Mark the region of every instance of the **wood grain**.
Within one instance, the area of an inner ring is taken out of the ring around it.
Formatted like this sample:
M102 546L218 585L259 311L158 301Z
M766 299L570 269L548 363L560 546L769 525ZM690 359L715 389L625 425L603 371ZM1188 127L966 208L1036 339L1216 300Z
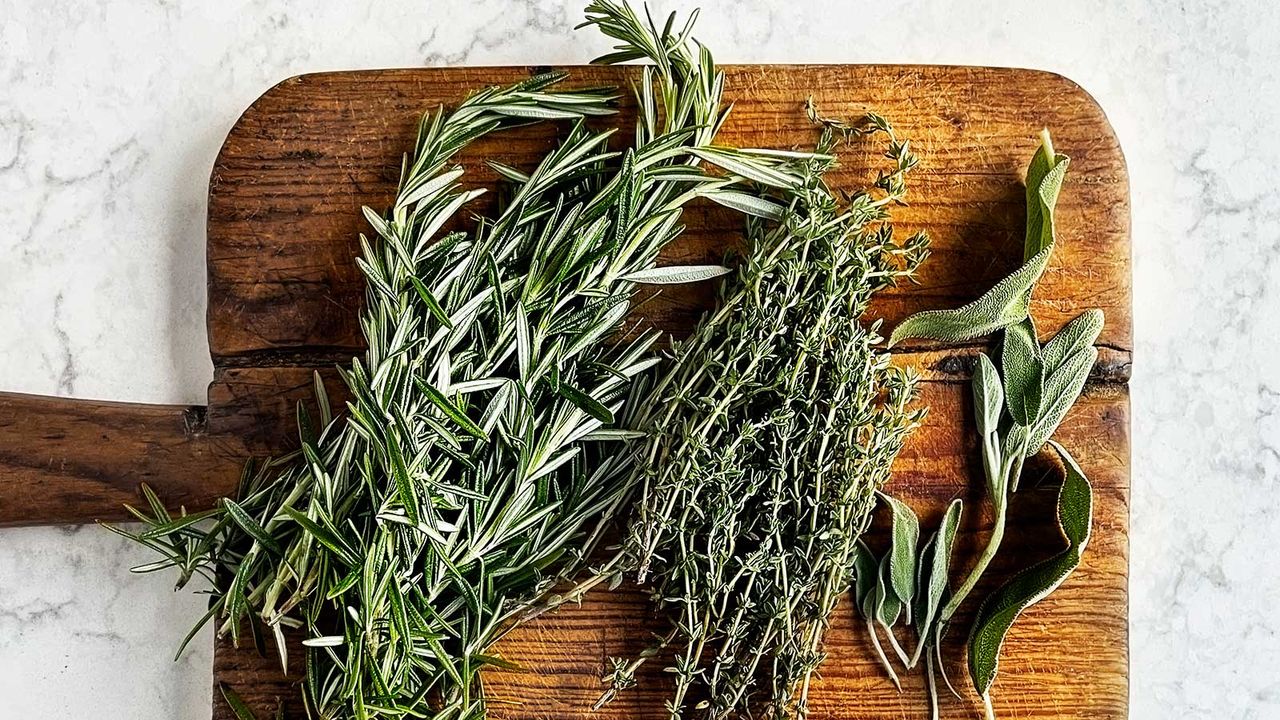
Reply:
M383 206L393 193L401 155L422 109L455 102L476 86L515 80L544 68L505 67L370 71L309 75L285 80L253 104L231 131L211 174L208 224L209 336L215 371L206 408L147 406L0 395L0 524L62 523L117 518L141 480L154 485L167 502L198 509L233 491L244 459L292 449L294 403L309 396L312 371L329 369L362 349L356 323L364 284L354 264L362 205ZM1082 566L1059 592L1031 610L1013 631L995 690L1003 718L1123 718L1127 716L1128 380L1132 359L1128 182L1121 150L1103 113L1082 88L1057 75L1026 70L924 66L739 66L726 68L728 93L736 105L721 140L730 144L804 148L814 141L801 107L810 92L828 115L856 115L870 108L888 117L922 157L911 178L910 205L895 211L899 231L929 230L934 253L916 284L882 294L870 313L891 325L915 310L955 306L971 300L1016 266L1020 253L1024 207L1022 174L1041 127L1051 127L1058 148L1073 158L1058 210L1060 245L1032 303L1038 326L1046 336L1087 307L1101 307L1108 317L1091 383L1060 434L1098 489L1094 539ZM608 655L638 652L652 626L644 596L635 591L602 595L511 633L499 650L531 672L489 674L496 718L586 718ZM910 440L895 469L894 487L934 524L946 501L959 494L979 508L979 469L964 382L981 343L953 349L918 342L899 349L894 361L922 369L930 421ZM846 604L835 616L813 717L870 720L920 716L923 701L918 678L899 696L871 660ZM267 658L218 645L215 680L232 686L260 711L272 711L279 696L299 718L296 691ZM739 221L725 210L702 204L687 212L688 233L663 254L666 262L713 261L734 243ZM541 125L484 140L463 158L471 183L485 184L494 178L478 157L528 166L554 141L555 128ZM1006 543L1023 563L1053 551L1038 528L1052 520L1053 485L1021 491ZM666 291L642 310L649 321L679 336L712 301L709 286ZM652 672L644 687L592 718L660 718L663 673ZM882 164L877 145L858 142L842 149L837 186L862 188ZM572 68L571 85L628 84L635 68ZM961 550L971 559L990 519L969 513ZM974 701L947 699L946 713L974 716ZM218 697L214 718L232 720ZM618 123L629 124L632 108L624 104ZM950 670L963 683L963 667Z
M0 526L80 523L96 519L85 510L111 508L110 517L120 517L125 502L136 502L139 483L163 486L167 501L174 505L205 506L210 500L210 492L234 490L246 452L234 438L209 435L204 407L146 405L40 397L29 395L0 393Z

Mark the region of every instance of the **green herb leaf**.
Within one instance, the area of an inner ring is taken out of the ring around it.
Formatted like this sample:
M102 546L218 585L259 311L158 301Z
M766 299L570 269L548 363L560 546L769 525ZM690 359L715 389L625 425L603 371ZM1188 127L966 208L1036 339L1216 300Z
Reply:
M331 530L314 521L302 513L289 506L285 506L280 509L302 527L318 541L350 566L359 565L354 553L341 538Z
M1028 168L1026 183L1027 209L1027 222L1024 258L1029 258L1053 245L1055 238L1054 211L1069 163L1069 157L1054 152L1048 129L1041 132L1041 144L1031 161Z
M949 343L958 343L977 338L1019 323L1028 317L1030 293L1047 266L1053 247L1046 247L1013 273L1002 280L978 299L957 309L924 311L907 317L894 330L887 345L891 347L907 339L931 339Z
M477 439L482 440L488 440L487 436L483 429L468 417L466 413L449 400L433 386L424 380L418 378L417 383L418 387L430 401L463 430Z
M782 218L786 210L783 206L755 195L741 192L727 190L704 191L701 195L721 205L748 215L768 220L778 220Z
M1101 310L1091 309L1082 313L1064 326L1042 349L1042 356L1046 375L1052 374L1072 356L1084 349L1094 345L1104 326L1104 315Z
M230 518L265 549L277 556L284 556L284 550L273 536L259 523L253 518L238 504L230 498L223 498L222 503Z
M918 645L909 666L914 667L925 650L934 640L939 610L945 601L949 584L950 565L963 509L963 502L957 498L949 504L938 529L921 552L920 563L921 572L919 581L920 595L915 622L918 639Z
M410 280L415 290L426 306L433 317L443 326L451 330L454 328L453 324L447 313L438 301L421 280L416 277L411 276Z
M1050 442L1063 462L1065 474L1057 505L1059 528L1068 545L1063 551L1022 571L1003 585L984 601L977 614L968 644L969 671L976 690L983 698L990 716L990 692L998 671L1000 651L1008 631L1021 612L1056 590L1077 567L1090 538L1092 518L1092 489L1090 483L1069 453L1057 443Z
M874 592L879 579L879 562L862 541L858 541L855 546L853 554L854 608L864 619L873 620L876 615Z
M717 265L686 265L657 267L639 271L622 276L622 280L638 283L663 285L672 284L684 284L716 278L732 272L729 268Z
M888 571L890 588L907 613L906 621L910 623L914 597L916 590L916 574L917 546L919 535L919 521L913 510L903 502L885 493L879 493L879 497L890 507L892 515L891 524L891 545L888 557Z
M1029 317L1005 329L1001 354L1005 398L1008 409L1015 422L1030 427L1039 415L1044 387L1044 368L1041 358L1033 321Z
M224 683L219 683L219 689L225 701L232 711L238 720L257 720L256 716L243 701L237 693Z
M975 410L975 417L980 435L985 436L998 431L1001 416L1005 405L1004 392L999 375L987 354L979 354L976 362L971 384Z
M1049 376L1045 384L1044 403L1039 416L1030 430L1027 445L1029 455L1038 452L1055 431L1079 396L1098 357L1098 350L1091 346L1087 346L1070 357Z
M583 391L565 382L560 382L557 387L558 393L567 399L582 411L605 424L611 424L615 421L613 413L603 404Z

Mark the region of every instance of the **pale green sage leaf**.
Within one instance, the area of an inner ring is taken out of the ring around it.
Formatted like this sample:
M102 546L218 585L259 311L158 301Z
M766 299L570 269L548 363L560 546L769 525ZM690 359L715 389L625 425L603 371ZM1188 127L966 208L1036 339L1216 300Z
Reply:
M985 600L978 612L968 643L969 670L976 690L990 708L990 691L997 674L1001 648L1009 629L1022 612L1057 589L1078 565L1090 538L1092 517L1092 487L1082 471L1067 451L1056 443L1050 442L1062 461L1066 470L1057 505L1059 528L1068 545L1063 551L1026 569L1012 578Z
M906 339L930 339L950 343L959 343L989 334L1018 323L1028 317L1030 293L1047 266L1053 248L1049 247L1034 256L1016 271L1003 279L975 301L956 309L923 311L910 316L895 328L888 343L890 347Z
M1018 424L1031 426L1039 416L1041 401L1044 389L1044 368L1041 358L1033 321L1029 317L1005 329L1001 354L1002 371L1006 404L1011 415Z

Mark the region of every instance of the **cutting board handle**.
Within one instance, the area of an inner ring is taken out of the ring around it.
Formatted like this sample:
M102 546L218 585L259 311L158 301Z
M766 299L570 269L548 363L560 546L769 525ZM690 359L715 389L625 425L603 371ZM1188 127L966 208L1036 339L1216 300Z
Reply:
M219 442L207 432L205 407L135 404L0 393L0 526L43 524L72 524L127 518L123 505L138 503L140 483L150 484L170 507L185 506L193 510L208 507L217 497L235 491L234 476L227 473Z

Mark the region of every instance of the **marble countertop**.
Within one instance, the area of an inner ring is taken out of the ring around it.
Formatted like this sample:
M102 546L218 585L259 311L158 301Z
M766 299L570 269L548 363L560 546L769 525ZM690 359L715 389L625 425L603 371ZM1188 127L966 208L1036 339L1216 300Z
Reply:
M1280 718L1279 570L1264 557L1280 540L1280 227L1280 201L1274 181L1280 161L1280 5L1255 0L1031 3L1008 0L975 5L942 0L878 8L814 0L704 0L700 34L725 62L914 62L1027 66L1058 71L1085 86L1108 112L1125 148L1132 180L1136 350L1133 383L1132 634L1132 718ZM165 403L202 403L211 372L204 332L204 223L207 174L223 137L242 109L278 79L306 71L436 64L578 63L604 50L598 37L573 33L581 3L393 0L377 3L228 0L221 2L0 0L0 390ZM167 592L172 579L123 573L147 555L96 527L0 530L0 717L111 717L126 720L209 717L211 645L203 638L176 664L171 653L203 606L201 598ZM660 1L662 11L694 5Z

